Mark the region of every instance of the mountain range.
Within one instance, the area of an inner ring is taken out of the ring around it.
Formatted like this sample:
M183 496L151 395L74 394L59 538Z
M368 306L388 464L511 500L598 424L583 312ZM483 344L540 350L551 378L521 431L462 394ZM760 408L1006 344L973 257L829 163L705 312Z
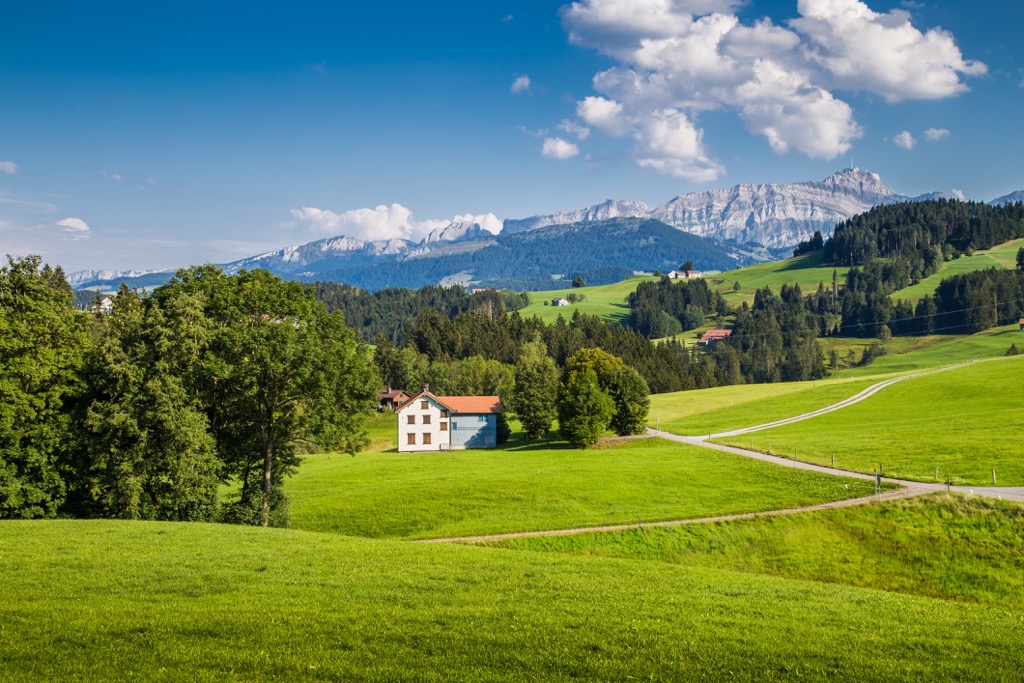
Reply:
M822 180L788 184L742 184L730 188L680 195L652 210L642 202L609 200L586 208L504 221L502 232L496 236L474 223L455 223L434 230L419 242L397 239L367 241L341 236L288 247L221 265L227 273L262 267L282 276L303 281L332 280L370 289L392 286L419 287L427 284L474 283L530 289L561 287L557 276L583 274L590 282L613 281L635 270L670 269L689 259L701 270L724 270L755 261L780 257L818 230L828 237L836 224L878 205L952 197L939 192L913 197L901 195L885 185L877 174L851 167ZM72 287L110 289L124 281L130 286L155 286L171 275L163 271L81 271L70 275ZM992 204L1021 201L1023 191L993 200Z

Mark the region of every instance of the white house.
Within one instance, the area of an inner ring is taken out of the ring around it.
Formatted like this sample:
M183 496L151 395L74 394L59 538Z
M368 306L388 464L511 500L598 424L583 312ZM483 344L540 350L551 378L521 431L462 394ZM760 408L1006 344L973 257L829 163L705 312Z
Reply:
M554 298L551 303L552 306L569 306L570 304L569 300L565 298Z
M494 448L497 444L497 417L502 411L499 396L435 396L426 389L398 408L398 452L424 452L481 448Z
M688 273L685 271L671 271L666 275L671 279L691 279L703 277L703 272L692 268Z

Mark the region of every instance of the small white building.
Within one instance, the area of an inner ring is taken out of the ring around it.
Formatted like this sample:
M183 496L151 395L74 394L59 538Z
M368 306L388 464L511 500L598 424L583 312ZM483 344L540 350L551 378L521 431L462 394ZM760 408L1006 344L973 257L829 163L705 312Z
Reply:
M551 303L552 306L569 306L570 302L567 298L554 298Z
M671 279L691 279L703 277L703 271L692 269L689 271L671 271L666 275Z
M423 452L485 448L497 447L497 417L502 411L499 396L436 396L425 390L398 408L398 452Z

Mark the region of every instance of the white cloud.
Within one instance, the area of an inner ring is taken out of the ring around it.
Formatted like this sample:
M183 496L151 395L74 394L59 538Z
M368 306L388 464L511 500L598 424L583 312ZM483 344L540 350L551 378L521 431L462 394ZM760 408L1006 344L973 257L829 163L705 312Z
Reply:
M935 142L943 140L947 138L951 135L951 131L947 129L929 128L924 131L925 140L929 142Z
M590 136L590 129L575 122L565 118L559 125L558 128L567 134L574 135L579 141L584 141Z
M18 166L12 161L0 161L0 173L4 173L10 175L15 175L18 171Z
M894 136L892 140L895 145L905 150L911 150L915 147L917 142L913 136L909 131L902 131L902 132Z
M706 150L697 118L721 111L735 111L753 134L763 136L776 153L798 152L814 158L831 159L846 153L863 133L850 106L835 92L840 90L876 93L889 102L952 97L968 89L962 79L987 73L985 64L964 59L951 33L938 29L923 32L914 27L906 10L875 13L862 0L798 0L798 17L779 26L766 17L744 24L735 11L748 3L743 0L579 0L562 9L562 21L572 43L591 47L619 63L593 76L595 94L578 101L576 115L586 125L613 136L634 138L637 163L681 177L712 180L724 170ZM690 141L651 153L664 138L664 112L675 112L676 137Z
M70 217L57 221L56 225L61 227L75 239L87 239L90 234L90 226L82 219L73 217Z
M529 92L531 85L531 81L528 75L523 75L516 77L511 86L510 89L513 94L521 94Z
M312 207L290 210L291 215L308 226L310 232L319 237L343 236L365 241L372 241L396 238L419 241L433 229L445 227L456 222L478 223L484 229L497 234L501 229L503 222L492 213L477 215L469 214L457 215L450 219L428 219L421 221L414 220L413 211L400 204L394 203L373 208L364 208L338 213L328 210Z
M577 115L585 122L591 126L598 128L611 135L622 136L626 131L628 126L623 114L623 104L601 97L588 97L577 104Z
M962 201L966 199L964 192L961 190L956 188L952 188L951 192L956 198Z
M824 67L836 87L878 93L890 102L918 99L939 99L956 95L969 89L961 80L961 75L978 76L988 73L986 64L964 59L952 35L941 29L933 29L923 33L912 25L909 13L896 9L884 14L874 12L859 0L799 0L798 7L801 17L790 24L808 38L804 51L810 61Z
M579 153L579 147L561 138L550 138L545 138L542 149L542 155L546 157L560 160L564 160L576 157Z
M661 110L655 112L638 127L634 135L640 147L637 161L640 166L697 183L712 181L722 173L721 167L709 158L703 144L703 131L697 129L685 115L675 110Z

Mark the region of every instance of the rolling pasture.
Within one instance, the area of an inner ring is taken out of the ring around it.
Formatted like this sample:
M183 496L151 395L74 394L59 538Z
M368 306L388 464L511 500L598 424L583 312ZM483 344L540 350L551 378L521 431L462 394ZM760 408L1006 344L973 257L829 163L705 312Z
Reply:
M1024 666L1022 612L891 592L668 563L349 538L331 534L214 525L103 521L5 522L0 536L0 678L7 680L241 681L388 680L447 681L690 680L1012 680Z
M1020 439L1024 431L1024 356L974 364L900 382L855 405L808 420L732 439L734 444L817 464L832 464L843 469L869 473L880 465L887 476L930 482L945 481L967 486L993 486L992 470L996 471L999 486L1024 486L1024 453Z
M718 523L560 536L524 538L488 542L489 546L590 556L652 561L862 587L1024 610L1024 505L978 497L937 494L855 507Z
M527 443L515 439L495 451L455 451L428 455L389 452L364 454L357 456L321 455L309 457L288 485L294 528L377 538L438 538L605 525L701 517L796 507L871 494L871 484L782 468L740 457L661 440L626 441L580 452L557 442Z
M612 323L624 324L629 315L629 305L625 302L630 293L635 292L639 282L657 280L652 276L635 276L607 285L538 292L529 292L530 304L519 312L522 317L536 316L547 323L554 322L560 314L568 321L578 309L581 314L596 315ZM550 301L556 298L567 298L572 292L586 297L585 301L560 307L551 306Z
M1024 247L1024 239L1007 242L991 249L976 252L971 256L963 256L957 259L943 263L939 271L915 285L896 292L891 295L894 300L905 299L916 302L926 295L933 294L941 281L953 275L992 268L1001 269L1014 269L1016 264L1016 255L1019 249Z
M845 276L848 268L842 267L837 268L823 263L823 252L819 250L810 253L780 261L761 263L706 277L709 286L723 294L730 305L735 306L744 301L752 303L757 290L768 286L777 294L784 284L798 284L804 293L813 292L821 282L827 287L831 285L834 270L838 275L841 287L845 281ZM740 290L734 290L735 282L740 282Z

